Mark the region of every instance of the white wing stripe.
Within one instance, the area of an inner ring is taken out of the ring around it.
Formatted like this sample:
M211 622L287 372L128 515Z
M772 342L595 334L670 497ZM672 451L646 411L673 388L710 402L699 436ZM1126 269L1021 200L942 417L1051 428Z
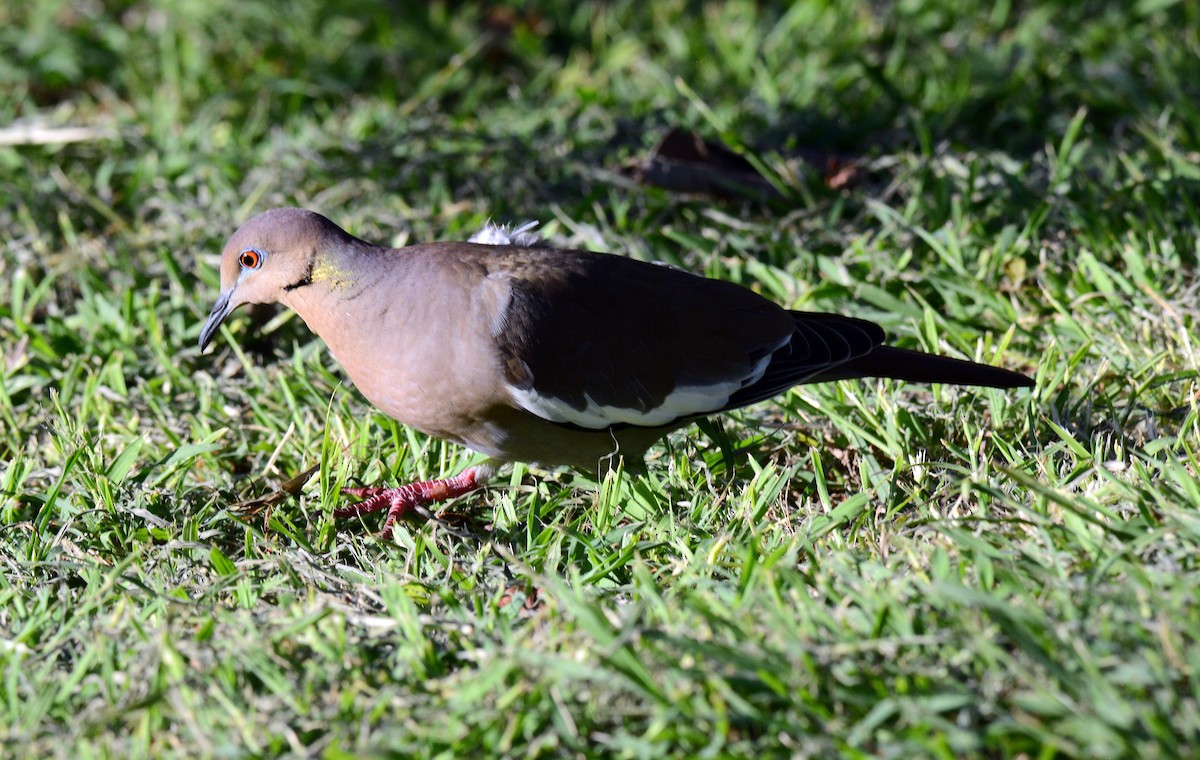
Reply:
M667 396L659 406L645 411L596 403L590 396L586 396L587 406L578 410L561 399L542 395L533 390L526 390L508 387L520 407L540 417L554 422L574 424L584 428L599 430L620 423L649 427L664 425L677 419L710 412L721 408L741 385L738 381L700 387L680 387Z
M774 353L790 341L792 335L788 335L772 348L772 352L758 359L744 378L706 385L679 385L657 406L646 411L597 403L590 395L584 394L588 404L582 409L575 408L562 399L540 394L534 389L520 389L509 385L508 389L516 403L526 411L553 422L573 424L583 428L600 430L615 424L628 424L647 427L661 426L682 418L705 414L724 408L733 393L761 381L774 357Z
M772 358L769 354L758 361L745 379L709 385L683 385L671 391L660 405L646 411L597 403L592 396L584 395L589 404L580 410L553 396L543 396L533 389L526 390L509 386L509 392L521 408L553 423L567 423L593 430L604 430L607 426L621 424L657 427L681 418L716 411L727 404L734 392L760 381Z

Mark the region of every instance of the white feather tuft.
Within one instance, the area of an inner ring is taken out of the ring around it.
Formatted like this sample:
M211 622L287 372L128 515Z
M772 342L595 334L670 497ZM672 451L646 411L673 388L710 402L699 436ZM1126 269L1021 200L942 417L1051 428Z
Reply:
M532 230L540 224L537 220L528 221L515 228L511 225L499 225L489 219L481 230L470 237L467 242L480 244L528 247L535 247L540 245L544 242L541 236Z

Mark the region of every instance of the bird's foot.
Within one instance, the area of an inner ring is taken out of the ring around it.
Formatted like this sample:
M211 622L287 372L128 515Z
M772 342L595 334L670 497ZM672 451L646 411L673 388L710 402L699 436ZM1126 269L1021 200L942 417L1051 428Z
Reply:
M395 520L415 511L418 507L455 498L475 490L483 485L488 473L484 467L472 467L451 478L415 482L394 488L341 488L342 493L359 497L363 500L347 507L334 510L333 514L335 518L353 517L371 513L387 508L388 513L380 536L385 540L391 540L392 527Z

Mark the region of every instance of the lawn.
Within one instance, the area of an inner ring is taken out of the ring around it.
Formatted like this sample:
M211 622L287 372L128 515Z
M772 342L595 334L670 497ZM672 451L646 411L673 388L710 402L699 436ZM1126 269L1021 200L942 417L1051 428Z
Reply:
M0 740L8 757L158 757L1184 757L1200 752L1200 5L1182 2L764 2L446 3L225 0L6 0L0 12ZM295 314L269 309L237 312L203 355L195 343L216 294L221 244L251 214L277 206L307 206L378 244L465 239L485 222L537 220L552 243L657 260L744 284L791 308L840 312L880 322L898 345L998 364L1036 377L1036 389L1007 392L871 380L812 385L672 435L650 453L646 474L545 471L518 464L429 523L406 522L384 543L378 519L333 520L342 485L396 483L458 471L476 455L406 429L370 408ZM644 171L660 137L676 127L729 147L757 169L758 191L694 192L656 185ZM317 473L295 496L267 498L312 466Z

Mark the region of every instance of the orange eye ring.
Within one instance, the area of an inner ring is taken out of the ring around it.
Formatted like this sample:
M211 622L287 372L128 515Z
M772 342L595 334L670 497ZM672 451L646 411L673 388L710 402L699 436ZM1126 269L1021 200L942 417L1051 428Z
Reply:
M259 252L252 249L241 252L239 259L239 263L243 269L257 269L261 265L263 257Z

